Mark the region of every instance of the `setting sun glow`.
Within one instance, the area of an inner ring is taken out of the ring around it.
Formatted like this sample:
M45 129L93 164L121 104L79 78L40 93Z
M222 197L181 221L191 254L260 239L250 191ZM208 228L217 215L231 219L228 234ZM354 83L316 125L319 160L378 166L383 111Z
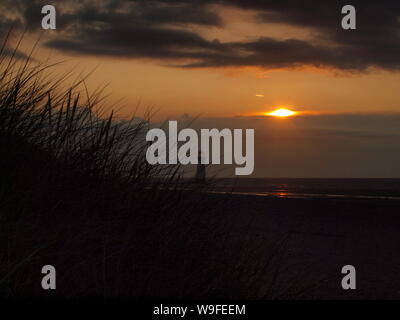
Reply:
M275 110L269 113L267 113L265 114L269 116L282 117L287 117L292 116L296 114L296 112L283 108L282 108Z

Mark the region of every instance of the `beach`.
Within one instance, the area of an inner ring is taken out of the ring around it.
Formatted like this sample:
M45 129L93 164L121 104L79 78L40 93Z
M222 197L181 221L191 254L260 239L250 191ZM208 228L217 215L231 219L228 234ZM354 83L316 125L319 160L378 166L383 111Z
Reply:
M398 230L400 223L399 208L400 202L392 200L337 198L280 199L262 196L234 195L225 209L226 218L234 220L236 238L241 239L248 237L261 238L266 243L276 239L287 239L281 250L281 262L277 284L282 289L292 284L306 291L304 297L321 299L400 298L400 277L398 273L400 264L400 236ZM341 270L344 265L353 265L357 271L357 290L343 290L341 286Z

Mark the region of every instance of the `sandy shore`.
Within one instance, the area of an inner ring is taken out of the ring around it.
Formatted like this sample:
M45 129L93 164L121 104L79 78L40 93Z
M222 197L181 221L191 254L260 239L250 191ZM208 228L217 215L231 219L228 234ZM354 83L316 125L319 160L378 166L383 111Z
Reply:
M192 206L181 211L153 212L146 210L119 212L113 207L103 212L91 210L84 214L71 209L44 216L28 215L19 220L9 220L8 232L3 235L3 243L8 243L11 269L21 261L25 261L9 279L13 297L41 297L45 294L39 285L41 278L40 268L50 262L57 267L58 275L56 297L121 297L129 299L221 299L236 300L299 299L355 299L400 298L400 223L399 202L391 200L335 199L283 199L260 196L208 194L188 194L184 197ZM356 269L356 290L346 291L341 288L341 270L344 265L353 265ZM5 294L11 291L7 288L3 288Z
M400 298L400 202L387 200L333 199L280 199L256 196L242 196L236 195L231 197L225 209L225 213L233 218L237 236L241 238L245 234L251 237L260 237L268 241L274 238L286 239L281 252L282 262L279 269L278 283L283 287L287 284L297 282L297 286L311 289L304 295L310 298ZM341 267L348 264L355 265L357 272L357 289L353 291L346 291L341 288Z

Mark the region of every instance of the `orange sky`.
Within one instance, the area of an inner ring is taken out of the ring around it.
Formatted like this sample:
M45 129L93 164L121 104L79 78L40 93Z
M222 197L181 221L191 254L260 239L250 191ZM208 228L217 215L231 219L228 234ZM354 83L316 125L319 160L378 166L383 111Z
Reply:
M25 35L22 51L27 53L39 35L43 38L34 55L39 61L50 57L52 62L67 60L57 68L59 75L73 68L75 77L95 71L87 81L90 92L107 84L108 106L120 101L120 114L125 117L132 117L140 101L140 108L136 115L142 115L149 107L157 111L152 121L178 120L184 125L190 125L192 119L199 116L194 125L203 128L252 128L256 129L255 146L256 161L254 177L400 177L400 90L398 21L395 11L400 7L399 2L378 3L355 1L359 14L360 28L355 31L343 31L340 26L340 8L332 2L308 1L307 6L299 5L297 1L267 2L236 0L207 0L196 2L196 6L187 0L181 0L178 4L164 0L145 2L137 0L82 1L66 0L66 10L57 17L61 27L55 31L41 30L39 4L42 0L25 1L25 7L15 8L14 15L31 28ZM284 119L258 116L285 107L299 112L296 116ZM207 23L197 20L199 16L212 21ZM296 69L284 66L303 66ZM0 9L0 18L6 11ZM224 3L223 7L212 3ZM241 64L248 67L233 67ZM389 4L393 10L386 10Z
M297 110L308 110L326 112L382 112L399 110L400 94L398 87L400 75L386 72L379 72L367 75L337 76L327 73L320 73L308 71L290 71L286 70L270 72L261 77L256 71L241 72L232 68L228 71L204 69L188 70L158 66L151 63L104 58L96 59L80 58L74 60L73 64L82 65L88 71L96 68L95 74L88 81L94 87L109 83L108 91L112 93L112 97L116 100L123 97L126 105L124 112L129 113L135 108L138 101L142 100L142 106L155 106L159 111L159 117L177 117L184 113L192 115L221 116L243 115L271 110L279 106L290 106ZM264 95L263 99L255 96L259 94Z
M51 56L53 61L69 59L64 65L66 69L74 67L82 73L97 69L88 82L92 88L108 84L107 92L111 93L111 102L123 98L122 113L127 116L133 113L139 100L143 109L151 106L158 110L157 119L177 118L184 114L195 116L220 117L261 113L284 106L299 110L333 113L346 113L395 112L399 110L400 94L398 87L400 74L379 70L374 70L367 73L347 74L332 70L309 68L298 70L291 69L265 70L254 68L217 68L182 69L161 65L165 62L124 58L69 55L53 49L39 48L35 54L41 58ZM285 39L293 37L307 39L313 35L311 30L275 23L261 24L252 22L254 13L250 11L240 11L236 9L222 9L221 15L225 23L224 27L191 27L209 40L216 38L222 41L234 41L246 40L262 36L271 36ZM29 47L36 34L25 40L25 47ZM43 33L44 40L51 33ZM53 31L52 36L57 36L57 31Z

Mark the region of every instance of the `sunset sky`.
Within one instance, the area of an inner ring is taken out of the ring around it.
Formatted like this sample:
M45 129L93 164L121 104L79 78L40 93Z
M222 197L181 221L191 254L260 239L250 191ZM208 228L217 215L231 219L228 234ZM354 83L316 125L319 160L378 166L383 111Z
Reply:
M207 127L256 128L256 176L295 177L400 177L400 71L400 1L345 1L185 0L133 0L77 1L1 0L0 5L0 31L3 36L13 25L15 41L18 33L26 28L27 32L20 51L25 53L38 36L42 37L35 55L36 59L67 60L59 70L73 68L83 74L96 70L87 82L92 89L107 84L106 92L111 94L110 101L117 101L123 97L121 113L126 116L131 115L139 102L143 109L149 106L158 110L155 121L174 119L185 121L200 116L198 124ZM57 9L57 31L41 30L41 6L52 3ZM357 11L357 30L342 30L341 25L341 7L346 4L353 4ZM283 107L299 112L296 116L284 119L261 115Z

